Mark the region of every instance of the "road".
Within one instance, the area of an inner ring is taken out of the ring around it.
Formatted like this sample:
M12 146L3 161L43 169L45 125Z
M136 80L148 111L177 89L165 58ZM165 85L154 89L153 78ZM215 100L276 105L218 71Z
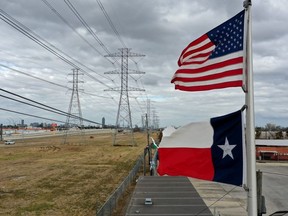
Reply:
M272 213L276 211L283 210L288 210L288 186L287 188L288 182L288 163L257 163L257 170L261 170L263 173L263 177L262 182L263 186L262 188L263 192L262 192L265 197L266 202L267 214L265 215L269 215Z
M205 202L210 208L211 212L218 212L222 216L247 216L247 192L242 188L231 185L212 182L194 179L190 179L192 183ZM263 214L263 216L268 216L273 213L277 211L284 210L288 210L288 163L272 162L274 163L259 163L257 162L256 166L257 170L261 170L263 173L262 181L263 183L262 190L266 200L266 206L267 214Z

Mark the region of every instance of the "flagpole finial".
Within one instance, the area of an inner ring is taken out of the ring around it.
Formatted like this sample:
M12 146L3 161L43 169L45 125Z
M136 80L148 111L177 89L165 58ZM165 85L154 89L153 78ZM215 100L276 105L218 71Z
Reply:
M243 7L246 9L250 6L252 5L252 0L245 0L243 3Z

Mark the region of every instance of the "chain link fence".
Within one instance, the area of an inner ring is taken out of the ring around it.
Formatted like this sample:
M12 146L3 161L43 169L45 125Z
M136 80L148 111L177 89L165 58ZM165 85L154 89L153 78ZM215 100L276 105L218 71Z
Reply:
M135 165L123 182L120 185L113 193L109 198L98 211L97 210L96 216L111 216L114 210L116 209L118 200L124 193L129 185L131 185L132 182L139 171L140 167L141 169L143 165L143 156L140 156Z

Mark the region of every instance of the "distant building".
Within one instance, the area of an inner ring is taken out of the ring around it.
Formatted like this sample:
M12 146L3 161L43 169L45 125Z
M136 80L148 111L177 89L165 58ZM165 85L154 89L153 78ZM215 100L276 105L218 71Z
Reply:
M32 123L31 122L30 126L35 127L40 127L40 123L36 122Z
M105 128L105 118L103 116L102 121L102 128Z
M273 139L271 140L279 139L283 139L288 138L288 135L286 131L260 131L256 132L256 139Z
M256 158L259 160L276 160L278 161L283 160L287 161L288 159L288 139L257 139L255 140L256 148Z

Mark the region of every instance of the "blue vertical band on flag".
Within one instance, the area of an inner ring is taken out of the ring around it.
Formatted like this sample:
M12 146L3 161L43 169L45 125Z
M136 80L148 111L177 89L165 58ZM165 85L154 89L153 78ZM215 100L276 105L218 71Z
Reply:
M239 111L223 116L211 118L210 122L214 130L213 143L211 148L212 154L212 158L215 170L214 177L213 181L214 181L241 186L243 183L243 174L244 170L243 163L243 145L242 116L242 112L240 109Z

